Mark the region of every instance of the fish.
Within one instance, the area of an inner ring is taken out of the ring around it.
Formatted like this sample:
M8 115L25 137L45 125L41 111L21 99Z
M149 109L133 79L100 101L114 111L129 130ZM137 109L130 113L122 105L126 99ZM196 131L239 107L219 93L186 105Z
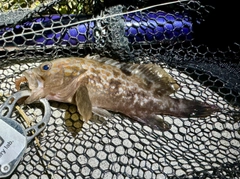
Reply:
M49 100L73 104L77 106L78 111L82 117L83 121L87 122L92 118L93 114L105 117L111 117L113 113L118 113L123 115L142 124L161 131L166 131L171 128L171 124L163 120L159 115L167 115L185 118L197 118L210 116L213 113L219 111L215 105L209 104L195 100L190 100L182 98L176 98L169 96L176 92L180 87L175 79L170 75L159 65L152 63L143 64L131 63L125 63L109 58L97 55L83 57L72 57L60 58L44 62L37 67L29 69L23 72L21 77L15 80L15 87L19 91L22 83L27 83L31 94L25 101L26 105L43 98Z

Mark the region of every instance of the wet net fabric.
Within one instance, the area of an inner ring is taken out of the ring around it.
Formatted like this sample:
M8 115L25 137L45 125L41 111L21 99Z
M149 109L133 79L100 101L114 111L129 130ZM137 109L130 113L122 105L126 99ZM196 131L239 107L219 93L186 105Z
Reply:
M240 71L238 39L229 40L226 44L220 41L215 43L209 38L204 35L208 32L204 25L215 11L217 4L209 4L197 1L186 1L156 6L160 3L166 3L166 1L159 2L139 0L124 1L92 0L84 1L80 0L62 1L37 1L33 2L13 1L9 2L2 0L0 6L0 99L2 104L12 92L16 92L14 81L24 71L45 61L60 57L77 56L83 57L89 54L98 54L126 62L145 63L153 62L160 65L178 82L181 87L176 94L172 95L178 98L195 99L219 106L222 110L206 118L180 118L168 116L161 117L173 126L169 131L162 132L143 125L117 114L110 118L92 120L87 123L82 123L74 105L51 102L52 114L50 121L42 135L38 136L41 147L37 146L35 141L30 143L22 160L10 178L170 178L240 178L240 171L240 113L239 109L240 103ZM30 109L26 108L27 114L31 118L40 120L40 112L33 103ZM220 28L219 34L228 33ZM218 26L224 26L225 21Z

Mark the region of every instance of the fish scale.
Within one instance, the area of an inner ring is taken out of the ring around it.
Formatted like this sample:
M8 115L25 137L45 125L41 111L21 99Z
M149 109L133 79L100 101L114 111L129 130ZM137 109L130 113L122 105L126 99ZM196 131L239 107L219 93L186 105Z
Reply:
M19 85L23 82L27 82L31 91L31 95L26 99L25 103L31 103L39 99L44 98L55 101L71 103L77 106L78 111L86 122L92 118L92 112L96 114L110 116L108 111L120 113L155 129L164 130L169 130L171 126L157 115L169 115L179 117L206 117L219 110L216 106L194 100L180 99L170 98L170 94L175 93L179 87L177 83L164 69L157 65L151 64L133 64L121 63L115 60L96 55L94 56L87 56L84 58L73 57L56 59L50 62L45 62L38 67L25 71L20 79L16 80L16 88L20 89Z

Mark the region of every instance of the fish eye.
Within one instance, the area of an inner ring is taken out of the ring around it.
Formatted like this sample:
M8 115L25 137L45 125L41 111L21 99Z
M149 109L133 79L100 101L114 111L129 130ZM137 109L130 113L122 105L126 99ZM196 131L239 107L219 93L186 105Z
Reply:
M41 67L41 68L43 71L47 71L51 69L51 64L49 63L45 64L44 63Z

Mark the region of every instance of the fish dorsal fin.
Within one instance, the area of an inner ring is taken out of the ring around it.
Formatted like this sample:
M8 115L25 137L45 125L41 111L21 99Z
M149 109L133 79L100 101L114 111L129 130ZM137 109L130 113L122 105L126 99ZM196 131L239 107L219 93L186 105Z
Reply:
M91 56L87 55L85 58L96 60L102 63L108 64L115 67L119 68L122 72L128 76L135 75L139 77L144 80L145 84L149 90L153 90L155 94L161 96L165 95L169 95L177 91L179 87L179 86L172 76L169 75L161 66L154 64L150 63L146 64L123 63L120 62L106 57L100 57L99 55Z
M88 55L84 58L95 60L99 62L104 63L109 65L114 66L120 69L121 69L121 67L126 63L122 63L116 60L110 59L112 58L105 57L101 57L98 55L96 55L92 56Z
M179 87L179 86L176 81L177 80L174 80L172 76L171 76L161 67L155 64L150 63L148 64L125 64L120 68L125 74L130 75L136 75L143 79L145 83L146 86L150 89L154 91L154 94L156 94L160 96L167 95L169 95L177 91Z

